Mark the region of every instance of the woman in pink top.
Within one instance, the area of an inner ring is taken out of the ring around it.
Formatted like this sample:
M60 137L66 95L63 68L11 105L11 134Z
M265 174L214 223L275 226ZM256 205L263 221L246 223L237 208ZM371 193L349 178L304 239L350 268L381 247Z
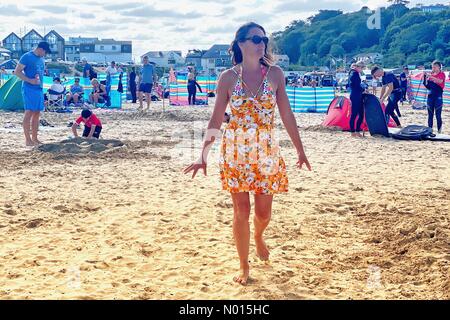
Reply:
M442 65L439 61L434 61L432 64L432 70L431 74L424 74L424 84L428 91L427 103L428 111L428 126L433 129L433 119L435 113L436 115L438 133L441 133L442 127L442 116L441 116L443 104L443 91L445 87L445 74L441 71Z

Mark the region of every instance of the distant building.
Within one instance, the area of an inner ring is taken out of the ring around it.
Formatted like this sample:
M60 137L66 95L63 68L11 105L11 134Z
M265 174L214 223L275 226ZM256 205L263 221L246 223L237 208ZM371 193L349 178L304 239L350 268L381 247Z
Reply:
M181 51L150 51L141 56L141 60L144 56L148 56L150 62L154 63L156 66L169 68L170 67L176 67L181 66L185 64L185 60L182 56L182 55Z
M83 37L79 36L77 37L69 37L69 39L65 44L65 60L67 61L71 61L76 62L81 60L80 51L80 44L85 44L94 43L100 39L96 37Z
M69 37L69 38L68 42L76 44L93 43L100 40L99 38L95 37L83 37L80 36L76 37Z
M2 61L9 60L11 57L11 51L5 48L0 47L0 61Z
M28 32L25 36L22 37L22 48L23 52L27 52L33 50L37 47L38 43L44 40L44 39L38 32L33 29L32 30Z
M276 55L275 53L274 58L274 60L275 64L279 66L284 69L286 69L289 67L290 61L289 57L286 55Z
M53 53L48 57L54 60L60 59L70 61L78 61L85 56L88 61L102 63L108 63L112 61L123 63L132 61L132 41L118 41L111 39L105 39L101 40L96 37L69 37L69 41L66 42L62 36L53 29L43 37L35 30L33 29L21 38L13 32L2 41L4 48L10 51L11 58L18 59L26 52L30 51L36 48L37 44L41 41L47 41Z
M441 4L438 4L434 5L427 5L429 6L423 5L417 5L417 7L421 9L423 12L427 12L434 13L439 12L450 9L450 6Z
M56 31L52 30L48 33L48 34L44 36L44 40L48 42L50 46L52 53L49 57L53 60L62 59L60 60L65 60L65 41L63 37L59 35Z
M13 32L6 37L3 41L3 46L7 49L11 51L11 58L15 59L19 59L23 54L27 52L35 49L39 42L44 41L49 42L52 53L49 57L54 60L59 59L65 59L65 49L64 45L65 41L56 31L52 30L43 37L35 30L33 29L21 38Z
M364 53L354 56L354 60L357 62L363 62L366 64L372 64L379 63L382 61L383 57L383 55L379 53Z
M80 45L79 43L71 42L66 42L65 45L65 60L67 61L71 61L76 62L80 61Z
M186 57L185 62L188 65L192 65L196 67L194 68L198 71L202 69L202 65L201 61L202 57L207 51L208 50L199 50L195 49L189 51Z
M11 58L15 59L19 59L21 56L23 51L22 50L22 39L13 32L12 32L2 41L3 45L3 47L11 52Z
M207 74L218 74L227 69L232 67L231 55L228 51L230 45L224 45L216 44L211 47L201 58L202 70L206 71Z
M113 61L121 63L132 62L132 41L118 41L111 39L104 39L102 40L96 40L92 42L81 43L79 46L79 51L81 58L86 58L90 62L105 63L109 63Z

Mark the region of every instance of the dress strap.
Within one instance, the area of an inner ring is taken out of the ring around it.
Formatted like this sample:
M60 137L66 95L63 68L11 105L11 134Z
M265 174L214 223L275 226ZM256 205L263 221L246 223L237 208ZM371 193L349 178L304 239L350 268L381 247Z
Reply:
M264 90L268 91L269 86L268 79L268 75L271 67L270 64L266 71L264 77L263 84Z

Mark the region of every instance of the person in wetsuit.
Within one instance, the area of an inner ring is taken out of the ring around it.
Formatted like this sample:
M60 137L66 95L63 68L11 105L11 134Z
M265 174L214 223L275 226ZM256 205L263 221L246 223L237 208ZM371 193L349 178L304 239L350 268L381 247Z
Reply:
M432 71L429 76L426 72L424 75L423 84L428 90L427 104L428 114L428 127L433 128L433 119L435 113L436 115L438 133L441 133L442 127L442 115L441 117L443 102L443 92L445 85L445 74L441 71L442 65L439 61L434 61L432 64Z
M351 70L349 74L349 80L348 87L350 91L351 109L350 125L350 129L352 136L361 137L361 125L364 119L364 110L362 102L362 94L364 91L361 80L360 74L365 65L361 62L352 64ZM358 116L356 124L356 130L355 127L355 121Z
M398 127L401 127L401 124L399 120L394 111L398 106L398 102L400 101L402 94L399 81L392 72L386 72L380 67L376 66L371 69L372 76L377 79L381 78L382 82L382 88L380 96L380 100L383 104L386 99L388 100L385 111L386 124L388 124L391 116Z
M137 101L137 97L136 90L137 92L136 81L136 68L134 67L133 66L129 75L129 86L132 99L132 103L136 103Z
M199 91L202 92L202 90L200 86L196 81L195 77L195 73L192 67L188 67L188 81L187 85L188 93L188 99L189 105L195 105L196 103L196 89L198 86Z

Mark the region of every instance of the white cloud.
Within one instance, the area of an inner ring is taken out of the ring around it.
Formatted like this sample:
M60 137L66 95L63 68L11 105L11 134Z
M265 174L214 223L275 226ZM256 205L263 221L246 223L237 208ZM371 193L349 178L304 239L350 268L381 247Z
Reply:
M189 49L207 49L216 43L227 44L231 42L237 28L245 22L254 21L263 25L268 33L282 30L294 20L305 19L321 9L357 10L365 5L373 9L387 4L386 0L349 0L344 2L336 0L251 0L247 1L231 0L221 2L206 0L168 0L164 1L150 0L110 0L106 3L101 1L77 0L68 0L56 5L54 0L1 0L0 9L0 40L12 32L23 35L25 28L28 32L32 27L42 34L53 28L64 37L79 36L133 40L133 53L135 57L151 50L181 50L185 52ZM419 3L428 4L440 2L436 0L415 0L411 5Z

